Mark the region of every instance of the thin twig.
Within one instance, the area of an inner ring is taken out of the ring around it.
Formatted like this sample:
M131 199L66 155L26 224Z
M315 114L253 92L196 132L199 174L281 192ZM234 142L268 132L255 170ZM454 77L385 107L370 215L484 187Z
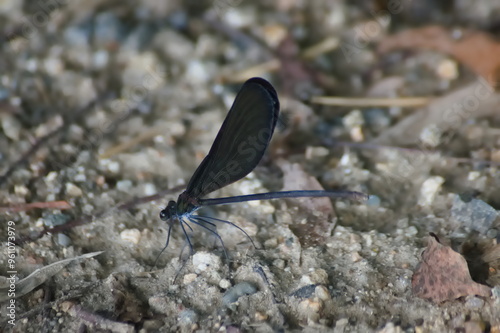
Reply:
M281 65L280 59L272 59L267 61L240 71L224 77L225 82L241 82L246 81L249 77L262 76L264 73L273 72L279 69Z
M311 99L312 103L333 106L358 107L422 107L426 105L431 101L431 97L410 97L388 98L368 98L356 97L352 98L346 97L315 96Z
M163 129L157 128L152 128L129 140L125 142L118 145L114 146L107 150L98 157L101 159L105 159L122 152L130 149L140 143L161 134L163 131Z
M49 202L40 202L28 203L16 204L9 206L4 207L0 207L0 213L11 212L18 212L25 211L38 208L41 209L58 209L63 210L70 209L73 207L66 201L53 201Z
M334 50L340 45L340 38L336 37L332 37L330 36L325 39L319 43L305 49L301 54L302 58L307 59L311 59L315 58L320 55Z

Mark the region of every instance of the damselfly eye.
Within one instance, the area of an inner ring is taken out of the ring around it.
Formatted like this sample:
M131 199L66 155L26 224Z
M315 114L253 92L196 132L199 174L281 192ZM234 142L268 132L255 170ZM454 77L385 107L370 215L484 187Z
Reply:
M169 219L168 212L167 213L166 209L165 209L161 211L159 215L160 219L164 221L167 221Z

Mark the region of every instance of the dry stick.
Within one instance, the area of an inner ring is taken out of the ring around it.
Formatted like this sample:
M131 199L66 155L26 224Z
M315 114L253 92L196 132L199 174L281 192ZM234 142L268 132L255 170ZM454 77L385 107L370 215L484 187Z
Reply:
M73 207L66 201L52 201L48 202L39 202L27 203L15 204L8 206L4 207L0 207L0 213L11 212L18 212L25 211L37 208L44 209L59 209L61 210L70 209Z
M243 70L231 74L231 76L225 77L225 82L241 82L245 81L250 77L260 76L268 72L273 72L279 69L281 65L280 59L271 59L271 60L264 62L254 66L249 67Z
M161 191L156 194L144 197L134 198L110 209L102 210L94 215L85 215L82 217L72 220L67 223L43 230L35 236L29 236L21 237L17 243L19 245L29 241L35 241L49 233L54 234L66 231L78 226L91 222L92 220L104 217L116 211L125 210L132 208L138 205L159 199L168 194L180 191L185 187L185 185L181 185L165 190Z
M60 126L55 129L39 139L35 144L16 161L14 162L2 176L0 176L0 186L2 186L12 174L16 170L21 166L27 163L34 154L46 143L51 139L62 133L62 130L69 127L75 120L89 112L93 109L93 107L100 104L109 97L109 94L102 94L87 104L80 109L76 111L72 121L66 121Z
M152 138L163 133L165 130L158 128L154 128L148 130L133 138L121 144L112 147L99 156L100 159L106 159L112 156L127 150L142 142Z
M357 107L422 107L428 104L432 99L428 97L410 97L388 98L366 98L356 97L352 98L344 97L315 96L311 99L312 103L334 106Z
M309 47L302 52L301 57L304 59L312 59L317 57L325 53L330 52L336 49L337 49L340 44L340 38L336 37L327 37L327 38L317 44L314 45Z

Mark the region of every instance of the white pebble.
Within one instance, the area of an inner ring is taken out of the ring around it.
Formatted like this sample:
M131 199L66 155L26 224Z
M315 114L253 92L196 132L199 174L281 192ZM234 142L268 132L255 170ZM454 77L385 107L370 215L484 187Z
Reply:
M105 68L108 64L109 60L109 54L107 50L99 50L93 54L93 62L94 68L99 69Z
M206 65L199 61L195 60L188 62L188 64L187 69L185 75L184 75L189 81L190 82L194 84L206 83L211 77L209 71L206 67Z
M6 115L3 115L1 121L4 134L10 139L14 141L18 141L21 129L21 125L19 121L12 115L8 114L4 114Z
M434 124L433 124L424 128L420 134L420 138L421 142L427 146L435 148L436 147L440 144L441 140L442 133L442 129L438 126Z
M219 287L222 289L229 289L227 288L231 287L231 282L226 279L221 279L219 283Z
M427 179L422 185L420 192L420 197L418 203L421 206L431 206L437 194L441 188L441 186L444 182L444 178L439 176L435 176Z
M49 172L45 178L45 182L48 183L50 183L56 180L58 175L58 173L54 171L50 172Z
M120 172L120 166L119 162L115 161L112 161L108 159L102 159L104 160L100 160L100 164L110 172L116 174Z
M128 242L132 243L136 245L139 243L141 236L141 234L139 230L134 228L135 229L129 229L123 230L120 234L121 239Z
M189 273L191 274L186 274L183 279L183 284L185 284L186 285L191 283L197 278L197 274L193 273Z
M193 257L193 265L197 273L206 271L209 267L214 270L218 270L219 267L221 263L220 262L220 258L213 254L205 252L197 252Z
M116 188L121 191L128 192L131 188L133 185L131 180L121 180L116 183Z
M67 194L72 197L78 197L82 196L83 193L81 189L77 186L72 183L66 183L65 186L66 194Z
M73 178L75 182L85 182L86 180L86 175L82 173L80 174L78 174Z
M153 195L158 192L155 185L151 183L147 183L145 184L144 185L144 195L148 196Z
M480 178L481 173L477 171L471 171L468 173L468 177L467 180L470 181L474 181Z
M50 58L46 58L43 62L43 66L46 72L51 75L54 76L60 75L64 68L64 65L61 59L57 57L54 57Z
M24 197L29 193L29 189L24 185L15 185L14 187L14 191L16 195L20 197Z

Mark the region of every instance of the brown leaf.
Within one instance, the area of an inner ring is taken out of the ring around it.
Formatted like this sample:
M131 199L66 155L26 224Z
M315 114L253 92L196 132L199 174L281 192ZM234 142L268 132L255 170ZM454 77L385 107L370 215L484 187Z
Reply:
M298 199L288 199L287 201L293 201L294 207L298 208L293 214L293 218L294 224L289 226L292 231L298 238L303 247L308 247L320 244L330 235L335 223L333 223L335 214L332 204L329 198L302 198ZM285 161L281 161L279 165L284 174L284 186L283 191L296 190L324 190L317 179L307 174L299 164L291 164Z
M440 243L436 236L431 234L434 237L429 237L428 245L422 255L422 260L417 267L412 279L412 291L418 297L428 299L433 302L438 303L468 295L476 295L485 297L489 297L491 293L490 288L484 285L479 284L473 281L469 272L466 260L458 253L452 250L451 248Z
M429 26L421 28L410 29L384 39L378 46L378 51L384 53L399 49L429 49L434 50L448 54L467 66L473 71L488 81L492 87L497 87L500 74L500 43L496 41L491 35L484 32L461 30L459 38L451 31L439 26Z

